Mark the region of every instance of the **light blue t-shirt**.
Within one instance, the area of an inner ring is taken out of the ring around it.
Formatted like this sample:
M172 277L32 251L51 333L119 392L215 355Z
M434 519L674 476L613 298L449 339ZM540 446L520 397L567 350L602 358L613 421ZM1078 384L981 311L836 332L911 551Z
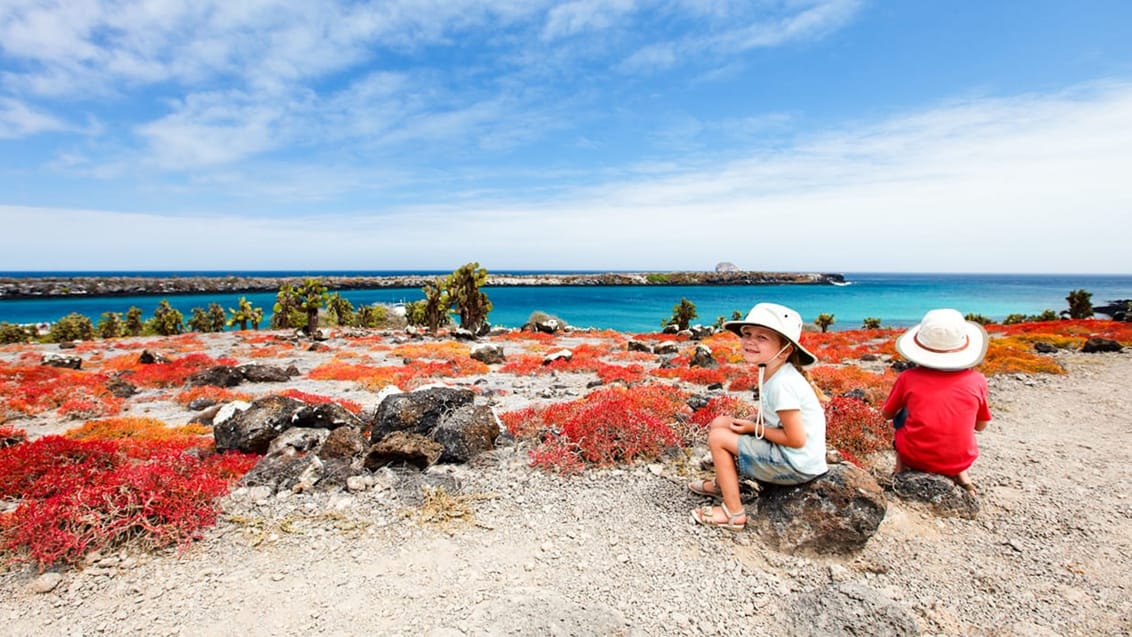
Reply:
M765 423L768 428L783 428L777 411L800 409L807 440L802 448L794 448L778 445L797 471L812 475L821 475L829 469L826 463L826 421L824 409L811 385L791 363L780 367L764 384L761 405L763 410Z

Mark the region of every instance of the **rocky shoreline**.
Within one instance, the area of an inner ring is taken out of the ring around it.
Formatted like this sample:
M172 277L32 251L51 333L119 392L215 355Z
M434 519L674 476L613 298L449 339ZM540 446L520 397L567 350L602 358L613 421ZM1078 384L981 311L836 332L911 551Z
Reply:
M0 277L0 300L36 298L191 294L276 291L283 283L300 284L307 278L317 278L331 290L345 290L391 288L419 288L440 277L428 275L365 276L258 277L230 275L225 276L152 277L136 276L12 277ZM678 286L697 285L764 285L781 284L836 285L845 283L843 273L794 273L741 271L719 272L690 272L488 275L486 287L660 285Z

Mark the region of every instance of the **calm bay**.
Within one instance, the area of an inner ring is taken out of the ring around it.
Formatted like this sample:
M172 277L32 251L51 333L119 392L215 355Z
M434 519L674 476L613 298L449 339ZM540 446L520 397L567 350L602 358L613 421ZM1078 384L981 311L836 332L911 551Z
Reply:
M1047 274L844 273L848 285L669 286L536 286L483 288L494 306L488 320L494 325L516 327L525 324L532 312L539 311L556 316L577 327L590 327L635 333L657 331L683 298L694 303L698 314L695 323L713 324L718 317L730 318L733 312L745 313L755 302L772 301L795 307L810 323L820 313L834 314L833 330L859 328L866 317L879 318L884 326L903 327L915 324L929 308L949 307L1000 321L1010 314L1037 314L1047 309L1058 312L1067 308L1066 295L1080 288L1092 293L1092 304L1097 307L1119 299L1132 299L1132 275ZM124 312L135 305L149 318L160 300L165 299L188 318L193 307L206 308L214 302L225 308L234 308L242 295L269 315L275 299L274 292L13 299L0 301L0 321L11 323L46 323L76 311L97 321L104 312ZM373 303L394 303L420 300L423 295L418 287L342 291L355 307ZM251 274L287 277L313 277L351 272L272 272ZM7 276L76 276L105 274L70 272L3 273ZM209 276L201 272L133 273L148 276ZM113 273L122 277L132 273ZM384 272L366 274L403 274Z

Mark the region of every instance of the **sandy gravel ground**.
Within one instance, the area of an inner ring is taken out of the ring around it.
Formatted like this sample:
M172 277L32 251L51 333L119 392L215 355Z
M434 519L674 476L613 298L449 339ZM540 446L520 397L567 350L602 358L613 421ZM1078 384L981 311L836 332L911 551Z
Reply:
M1129 415L1132 352L1111 354L1056 354L1070 372L1063 376L1009 376L992 378L993 424L979 436L982 454L972 471L984 507L976 520L937 517L923 506L890 497L887 518L862 552L848 556L790 556L767 548L753 532L732 533L694 526L687 512L702 502L685 491L689 463L673 460L622 470L591 471L566 479L526 467L526 449L506 446L467 466L434 468L428 480L448 485L447 496L424 499L419 475L381 471L367 491L262 496L242 488L226 498L221 522L187 550L151 555L129 553L95 556L86 567L42 578L30 568L0 572L0 633L15 635L873 635L1132 635L1132 505L1126 488L1132 475L1132 419ZM534 400L566 400L589 380L545 377L502 387L500 379L483 379L506 409ZM137 408L176 424L188 418L178 407L156 401ZM337 392L368 407L365 392L302 381L297 388L318 393ZM29 422L29 431L44 433L63 424ZM290 359L306 370L315 354L303 352ZM881 478L892 458L879 459Z

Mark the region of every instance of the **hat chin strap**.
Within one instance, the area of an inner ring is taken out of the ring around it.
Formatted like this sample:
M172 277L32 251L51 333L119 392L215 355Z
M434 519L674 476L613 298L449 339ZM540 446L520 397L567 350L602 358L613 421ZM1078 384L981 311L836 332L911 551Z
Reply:
M765 419L763 405L763 390L766 366L766 363L758 363L758 386L759 402L755 422L755 429L754 434L756 438L760 439L764 438L765 432ZM769 359L774 359L792 345L788 343Z

